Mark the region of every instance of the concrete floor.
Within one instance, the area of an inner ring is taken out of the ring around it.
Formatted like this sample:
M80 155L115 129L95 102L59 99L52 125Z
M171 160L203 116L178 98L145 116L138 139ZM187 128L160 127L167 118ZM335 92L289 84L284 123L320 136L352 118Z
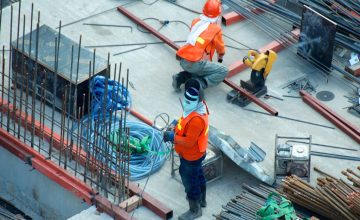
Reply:
M275 134L286 136L307 136L312 135L314 142L358 149L359 145L340 130L324 128L282 119L252 112L246 111L226 101L226 95L231 89L225 83L214 88L206 89L207 102L210 110L210 123L217 128L232 136L241 146L248 147L252 140L267 153L266 159L260 164L269 174L273 173L274 144ZM181 95L173 91L171 86L172 74L182 70L175 58L175 51L166 45L150 45L143 49L117 56L111 56L111 64L122 62L124 67L130 69L130 80L137 90L131 89L134 109L152 120L159 113L166 112L173 118L177 118L181 113L181 109L178 99ZM296 78L301 74L306 74L313 83L318 86L316 91L329 90L335 94L335 99L325 103L330 107L355 125L360 125L360 119L350 114L343 108L349 105L344 97L353 90L341 77L325 76L305 61L300 59L291 50L284 50L278 54L278 58L267 81L269 92L278 96L287 95L289 91L279 88L282 84ZM81 33L83 37L83 45L94 45L159 41L154 36L139 32L134 24L114 9L109 12L63 28L62 33L77 42ZM65 24L127 2L110 0L103 1L39 0L35 4L35 10L41 10L41 24L46 24L53 28L57 27L59 19ZM203 219L211 219L212 215L220 212L221 206L241 191L241 184L245 182L252 184L258 184L257 180L226 158L224 165L224 175L222 179L209 184L208 195L208 207L203 210ZM188 208L181 183L171 178L170 173L170 163L166 162L163 168L151 177L145 190L173 209L175 218ZM165 1L159 1L151 6L143 4L138 0L126 7L140 18L154 17L166 20L180 20L189 24L197 15L177 7ZM332 124L308 106L300 99L284 98L284 102L274 99L262 100L278 110L280 115L332 126ZM249 21L244 21L228 27L223 27L224 33L253 48L259 48L273 40ZM326 171L335 176L340 176L341 170L348 168L355 169L359 163L328 158L312 157L312 165ZM187 28L182 24L171 24L161 29L161 33L173 40L185 40L188 32ZM241 59L247 51L237 51L229 48L224 58L224 64L228 66L234 62ZM112 28L84 26L83 23L96 23L130 25L134 28L132 32L125 28ZM108 53L113 54L133 47L97 48L97 54L106 58ZM183 0L177 2L200 12L205 0L197 1ZM360 152L353 152L317 147L313 150L355 156L360 156ZM139 219L157 219L155 215L140 207L134 215ZM8 47L9 27L4 25L1 34L1 43ZM249 69L231 78L235 82L249 78ZM24 0L22 10L29 17L31 5L31 1ZM3 25L9 23L10 11L7 7L3 12ZM255 104L251 104L246 108L260 111L264 111ZM312 184L316 183L317 173L312 172L311 179ZM241 47L235 43L225 38L226 44ZM155 28L160 27L155 21L149 21ZM144 186L146 180L141 180L139 186ZM13 11L17 11L16 3ZM14 16L14 23L18 19Z

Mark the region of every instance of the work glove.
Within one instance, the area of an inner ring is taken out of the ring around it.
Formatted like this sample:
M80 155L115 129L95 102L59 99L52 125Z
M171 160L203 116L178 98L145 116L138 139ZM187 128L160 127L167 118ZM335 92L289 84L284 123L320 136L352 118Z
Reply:
M163 137L163 141L165 142L169 142L174 143L174 131L166 131L165 133L164 131Z
M177 121L176 119L172 121L167 130L168 131L173 131L175 127L178 123L178 119Z

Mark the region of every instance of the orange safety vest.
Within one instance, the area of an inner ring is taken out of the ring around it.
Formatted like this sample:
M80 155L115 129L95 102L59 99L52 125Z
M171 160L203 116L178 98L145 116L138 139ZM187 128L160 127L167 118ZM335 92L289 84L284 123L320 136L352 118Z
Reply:
M208 60L212 61L212 58L215 51L215 46L213 41L217 34L221 32L221 28L218 24L211 23L206 30L201 33L197 39L195 45L187 44L181 47L177 52L177 56L191 62L196 62L208 57L209 56ZM193 27L199 20L200 22L200 18L198 18L193 21L192 26Z
M188 123L195 117L199 117L200 118L204 121L205 127L205 128L202 132L198 138L196 143L192 146L183 146L183 144L178 143L177 144L175 139L175 149L178 154L182 157L187 160L192 161L200 159L205 153L207 148L208 142L208 133L209 129L208 122L208 114L200 115L200 114L196 112L192 112L185 118L181 117L178 121L178 123L176 127L175 128L175 134L179 136L183 136L186 135Z

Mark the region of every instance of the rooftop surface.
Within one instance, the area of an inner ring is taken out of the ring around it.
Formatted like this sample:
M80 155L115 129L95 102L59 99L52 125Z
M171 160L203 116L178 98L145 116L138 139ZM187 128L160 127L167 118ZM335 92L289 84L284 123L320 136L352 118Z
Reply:
M261 100L278 110L280 116L284 116L329 126L335 129L321 127L248 111L226 101L226 95L232 89L223 83L205 91L206 99L210 112L210 124L234 138L241 146L248 147L252 141L262 148L267 154L265 159L260 165L271 175L274 171L274 159L275 135L301 137L312 135L313 142L357 149L359 145L306 104L299 98L286 98L282 101L273 98ZM175 51L164 43L158 45L149 45L144 48L117 56L112 56L113 54L138 47L111 47L97 48L95 53L105 59L110 52L110 62L113 64L122 62L123 67L130 69L130 80L134 87L130 89L132 97L132 108L152 120L157 115L164 112L169 114L171 118L177 118L182 114L179 99L181 93L175 93L171 85L173 74L182 70L175 56ZM63 25L108 9L114 8L105 13L62 28L62 33L77 43L81 34L83 46L95 45L158 42L157 38L150 34L139 31L134 23L117 11L115 7L128 2L109 0L101 1L37 0L34 6L35 11L41 11L41 25L45 24L55 29L61 20ZM348 113L344 108L349 105L345 97L355 89L337 73L326 75L295 54L292 49L286 49L280 52L266 83L270 94L275 96L290 95L298 96L298 94L281 88L282 85L305 74L316 87L317 92L327 90L335 94L335 98L325 104L355 125L360 126L360 118ZM257 184L260 182L224 156L224 173L222 178L209 184L207 193L208 207L203 210L203 219L211 219L212 215L220 212L222 206L241 191L241 183ZM170 175L170 161L167 161L160 171L151 176L144 190L174 210L174 219L188 209L183 186ZM124 7L142 19L152 17L172 21L177 20L189 24L198 15L161 0L151 5L145 4L141 1L134 1ZM225 34L252 48L260 48L274 40L250 21L243 21L222 29ZM359 162L318 157L311 157L311 165L338 177L341 171L347 168L355 169ZM162 28L160 32L172 40L185 40L189 29L182 23L174 22ZM6 7L3 11L3 24L1 32L1 45L9 46L9 38L10 8ZM229 66L243 57L247 52L246 48L240 51L228 47L222 64ZM349 151L313 146L313 150L360 157L360 152ZM205 1L179 0L177 3L200 12ZM155 215L141 207L134 215L139 219L158 219ZM82 23L90 23L128 25L132 27L132 31L128 28L89 26ZM240 79L247 80L250 76L249 68L230 79L239 85ZM26 14L28 24L30 19L31 1L26 0L22 2L22 13ZM242 48L242 46L224 37L226 45ZM246 109L266 112L252 103ZM155 28L160 28L159 22L152 20L146 21ZM311 183L316 184L317 172L311 172ZM142 188L145 184L146 178L138 182ZM14 11L17 11L18 4L13 4ZM18 22L15 15L13 23ZM13 28L13 36L17 33Z

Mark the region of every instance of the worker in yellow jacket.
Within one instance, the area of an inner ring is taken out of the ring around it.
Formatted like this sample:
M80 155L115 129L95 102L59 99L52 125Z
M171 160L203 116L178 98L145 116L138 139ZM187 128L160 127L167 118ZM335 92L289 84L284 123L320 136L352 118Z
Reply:
M192 77L197 78L200 82L203 89L216 85L223 81L228 73L228 68L221 64L225 53L225 46L223 40L221 27L219 23L221 20L221 4L220 0L208 0L203 7L203 14L201 14L199 18L194 19L191 26L191 31L187 39L186 44L179 49L176 55L178 60L180 60L180 64L184 71L173 75L173 81L172 85L175 91L180 91L180 86ZM215 52L216 51L218 55L217 58L218 63L212 62Z

